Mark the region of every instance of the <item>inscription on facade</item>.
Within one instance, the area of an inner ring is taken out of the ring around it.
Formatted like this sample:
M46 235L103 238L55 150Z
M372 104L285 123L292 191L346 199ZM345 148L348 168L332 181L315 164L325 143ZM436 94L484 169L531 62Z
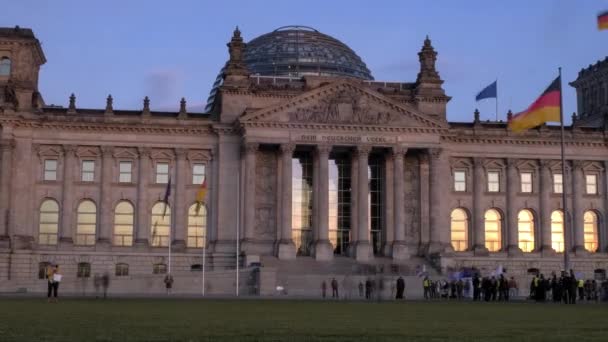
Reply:
M308 143L321 143L344 144L356 144L360 143L379 144L393 144L397 142L396 137L370 136L335 135L315 134L304 134L300 135L294 135L291 140L295 142Z

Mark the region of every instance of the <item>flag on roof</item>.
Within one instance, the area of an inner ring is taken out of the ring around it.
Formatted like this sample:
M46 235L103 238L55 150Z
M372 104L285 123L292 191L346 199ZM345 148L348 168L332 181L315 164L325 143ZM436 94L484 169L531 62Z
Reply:
M561 94L561 78L559 75L532 105L526 110L513 116L508 123L509 128L515 132L519 132L542 125L547 122L561 122L560 108Z
M497 98L497 81L494 81L494 82L486 87L478 93L476 97L476 101L479 101L483 99L490 98Z

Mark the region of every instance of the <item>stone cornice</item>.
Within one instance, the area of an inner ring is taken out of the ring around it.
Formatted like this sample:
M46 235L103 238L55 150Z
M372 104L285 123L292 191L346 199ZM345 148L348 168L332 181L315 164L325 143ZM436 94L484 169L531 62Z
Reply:
M445 135L441 137L442 141L454 143L473 144L511 145L535 145L558 146L561 144L560 139L556 137L555 139L550 139L539 137L534 138L512 137L480 137L456 135ZM604 148L608 147L608 143L603 139L594 140L584 139L586 140L570 141L566 141L565 145L575 147L589 147Z
M405 127L385 126L363 125L335 124L303 123L268 122L260 121L250 121L248 122L241 122L240 124L242 128L262 128L285 129L321 130L341 131L372 132L407 133L430 134L440 134L446 132L447 129L440 128L418 127Z

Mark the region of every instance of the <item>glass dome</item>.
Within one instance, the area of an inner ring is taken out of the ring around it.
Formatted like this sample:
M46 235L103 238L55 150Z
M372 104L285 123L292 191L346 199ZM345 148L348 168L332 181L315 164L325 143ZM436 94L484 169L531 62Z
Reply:
M266 76L300 77L306 75L350 77L366 80L374 80L370 71L360 57L345 44L336 39L307 26L284 26L254 39L247 43L244 53L244 59L251 75ZM222 85L224 68L223 67L214 83L208 99L205 111L211 110L218 88Z
M373 80L371 73L365 64L357 54L345 44L334 38L324 34L312 28L304 26L285 26L251 40L246 46L244 57L246 63L252 75L273 76L289 76L296 77L308 75L353 77L368 80Z

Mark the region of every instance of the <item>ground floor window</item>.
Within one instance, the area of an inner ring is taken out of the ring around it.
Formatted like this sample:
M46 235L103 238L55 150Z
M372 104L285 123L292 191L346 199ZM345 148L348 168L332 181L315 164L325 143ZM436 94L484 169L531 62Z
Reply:
M452 211L451 216L451 242L452 246L455 251L466 251L468 247L468 215L463 209L457 208Z
M370 239L374 255L381 254L382 250L383 237L384 219L385 175L385 166L383 156L373 155L369 159L368 169L369 185L369 215Z
M564 252L564 222L563 211L557 210L552 212L551 217L551 245L553 249L557 252Z
M593 211L586 211L584 214L584 246L586 250L593 253L597 251L598 247L598 218L597 214Z
M491 252L496 252L500 250L502 241L501 236L501 216L499 212L495 209L491 209L486 211L484 219L485 219L485 247Z
M534 217L531 211L527 210L521 210L518 214L518 245L520 249L524 252L532 252L534 248Z

